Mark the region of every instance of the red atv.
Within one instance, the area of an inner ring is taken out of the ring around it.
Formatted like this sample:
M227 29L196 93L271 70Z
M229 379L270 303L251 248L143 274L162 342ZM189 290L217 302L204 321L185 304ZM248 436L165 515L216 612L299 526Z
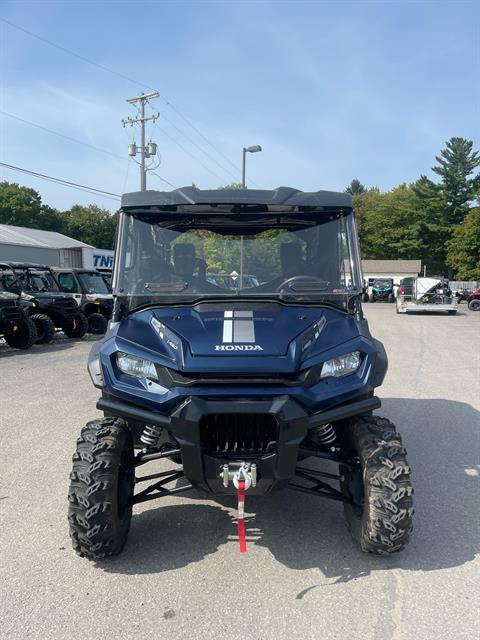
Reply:
M476 291L470 294L467 299L467 302L469 310L474 311L480 311L480 287L478 287Z

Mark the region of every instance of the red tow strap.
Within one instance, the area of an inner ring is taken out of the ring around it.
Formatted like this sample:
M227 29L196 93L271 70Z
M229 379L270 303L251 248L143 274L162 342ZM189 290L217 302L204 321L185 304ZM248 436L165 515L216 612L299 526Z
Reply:
M247 551L246 540L245 528L244 515L245 493L245 481L238 481L238 511L237 524L238 534L240 553L244 553Z

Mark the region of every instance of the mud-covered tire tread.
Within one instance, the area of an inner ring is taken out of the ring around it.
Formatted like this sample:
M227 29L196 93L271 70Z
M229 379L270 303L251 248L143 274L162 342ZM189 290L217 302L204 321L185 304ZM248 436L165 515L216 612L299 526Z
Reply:
M71 318L67 319L62 325L62 329L64 333L68 338L75 339L80 339L87 333L88 329L88 319L81 311L75 315L74 319L77 321L77 325L74 329L73 324L73 319Z
M402 551L408 544L412 527L413 514L411 472L400 436L395 430L394 425L387 419L376 416L360 416L349 421L344 432L345 445L355 452L360 461L363 477L364 504L361 517L349 504L345 503L345 515L352 536L364 552L383 555ZM348 493L345 480L341 487Z
M53 322L50 317L45 314L34 314L29 317L34 322L37 329L38 338L37 340L37 344L49 344L54 341L55 331L55 326Z
M118 480L120 463L123 455L129 460L133 460L133 446L130 432L122 420L115 418L105 418L90 422L82 429L73 458L73 468L70 475L69 504L68 519L73 549L79 556L94 560L117 555L122 551L128 536L132 513L131 505L125 508L120 515L118 511ZM133 496L134 480L134 469L132 464L131 471L131 492Z
M37 341L37 332L35 324L29 317L24 316L18 324L16 331L9 332L4 334L5 340L10 347L22 350L30 349Z

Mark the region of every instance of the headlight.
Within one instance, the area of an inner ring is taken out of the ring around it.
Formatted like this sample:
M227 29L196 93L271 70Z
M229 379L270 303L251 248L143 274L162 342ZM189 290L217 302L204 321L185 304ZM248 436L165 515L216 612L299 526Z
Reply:
M103 374L99 355L88 362L88 370L92 381L95 387L103 388L104 382Z
M341 377L349 375L358 370L361 362L361 355L359 351L357 351L337 357L323 363L320 377L321 379L329 377Z
M117 353L117 363L118 369L123 373L138 378L147 378L155 380L158 380L158 378L154 364L152 362L139 357L121 352Z

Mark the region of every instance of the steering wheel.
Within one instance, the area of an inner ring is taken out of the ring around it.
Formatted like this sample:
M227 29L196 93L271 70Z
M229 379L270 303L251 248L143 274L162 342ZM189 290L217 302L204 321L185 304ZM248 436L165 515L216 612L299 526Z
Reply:
M319 277L307 275L296 275L298 276L293 276L287 279L282 283L278 286L276 292L279 293L286 292L291 293L295 293L293 286L294 283L302 281L307 282L311 282L322 283L327 286L331 283L329 283ZM304 291L301 293L308 293L308 291Z

